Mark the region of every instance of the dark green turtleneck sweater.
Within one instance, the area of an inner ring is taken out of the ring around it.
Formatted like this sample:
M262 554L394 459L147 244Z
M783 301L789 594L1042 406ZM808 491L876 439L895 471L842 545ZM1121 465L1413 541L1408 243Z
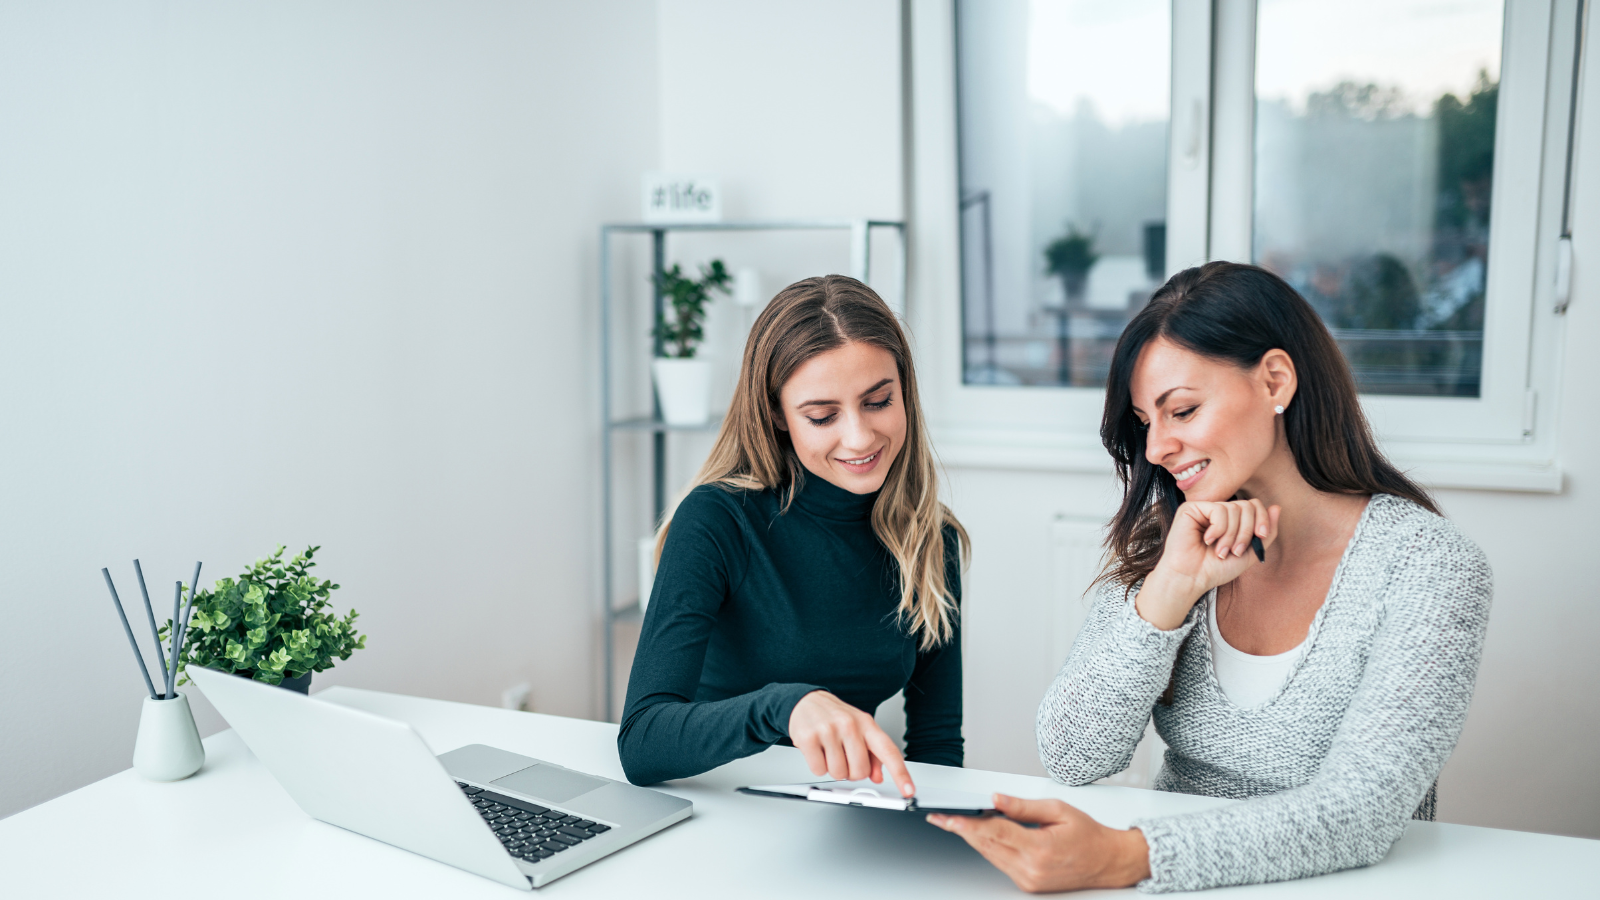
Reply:
M782 491L741 491L706 485L695 488L678 507L667 536L632 669L617 747L628 779L641 785L691 776L786 740L791 710L805 694L822 688L871 715L886 698L905 690L907 759L960 767L963 759L960 635L924 653L895 615L898 599L896 562L871 530L870 515L878 494L857 495L812 476L782 514ZM960 572L954 531L945 527L946 581L959 601Z

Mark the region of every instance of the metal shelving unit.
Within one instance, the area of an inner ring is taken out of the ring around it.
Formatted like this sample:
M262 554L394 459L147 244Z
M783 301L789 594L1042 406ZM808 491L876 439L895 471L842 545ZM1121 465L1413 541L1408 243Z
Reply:
M871 270L871 237L876 229L891 229L899 238L894 256L895 292L886 299L898 314L904 315L906 275L905 223L898 221L859 219L853 220L800 220L670 224L642 223L609 224L601 226L600 247L602 426L602 618L604 657L604 709L606 721L616 721L614 624L617 618L637 609L637 598L619 607L613 571L615 557L612 539L614 520L614 489L613 442L616 432L648 432L652 437L653 528L661 519L666 507L666 434L670 431L713 431L720 427L720 418L695 427L670 426L661 421L659 403L653 396L651 415L616 418L612 407L613 369L612 327L613 291L611 255L614 236L649 235L652 241L654 275L660 275L666 268L666 236L672 232L732 232L841 230L850 232L850 275L865 281ZM662 318L666 300L658 287L652 289L652 323ZM663 349L660 337L655 338L653 354L660 357Z

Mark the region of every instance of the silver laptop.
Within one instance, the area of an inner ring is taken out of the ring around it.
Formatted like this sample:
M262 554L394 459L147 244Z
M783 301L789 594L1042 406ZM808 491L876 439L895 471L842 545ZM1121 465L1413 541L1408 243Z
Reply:
M692 815L692 803L667 794L584 773L484 745L468 745L436 757L409 724L228 674L190 665L186 672L304 812L323 821L523 890L545 884Z

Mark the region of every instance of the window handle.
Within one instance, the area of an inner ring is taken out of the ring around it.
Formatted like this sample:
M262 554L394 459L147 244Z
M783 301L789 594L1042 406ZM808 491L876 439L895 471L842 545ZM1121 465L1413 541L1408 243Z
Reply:
M1572 241L1570 236L1564 236L1558 241L1555 280L1555 295L1554 312L1559 315L1566 313L1571 299L1571 283L1573 256L1572 251Z
M1200 161L1201 151L1204 129L1203 125L1204 115L1203 101L1197 98L1192 101L1192 114L1188 139L1185 144L1184 159L1187 164L1192 167L1197 165Z

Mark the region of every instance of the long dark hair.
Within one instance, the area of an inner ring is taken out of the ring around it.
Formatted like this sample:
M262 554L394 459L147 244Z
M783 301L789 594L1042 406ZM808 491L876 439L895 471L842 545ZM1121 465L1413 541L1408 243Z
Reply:
M1111 523L1106 543L1110 558L1099 579L1129 588L1154 570L1182 497L1170 472L1146 460L1146 432L1132 409L1131 378L1142 349L1151 341L1161 337L1192 352L1252 369L1270 349L1283 349L1294 363L1299 383L1294 399L1283 414L1287 440L1300 475L1318 491L1346 494L1391 493L1438 513L1429 493L1397 469L1380 453L1362 410L1352 374L1331 334L1306 300L1280 277L1258 266L1227 262L1213 262L1175 274L1131 321L1116 344L1108 378L1101 436L1125 491L1121 506Z

